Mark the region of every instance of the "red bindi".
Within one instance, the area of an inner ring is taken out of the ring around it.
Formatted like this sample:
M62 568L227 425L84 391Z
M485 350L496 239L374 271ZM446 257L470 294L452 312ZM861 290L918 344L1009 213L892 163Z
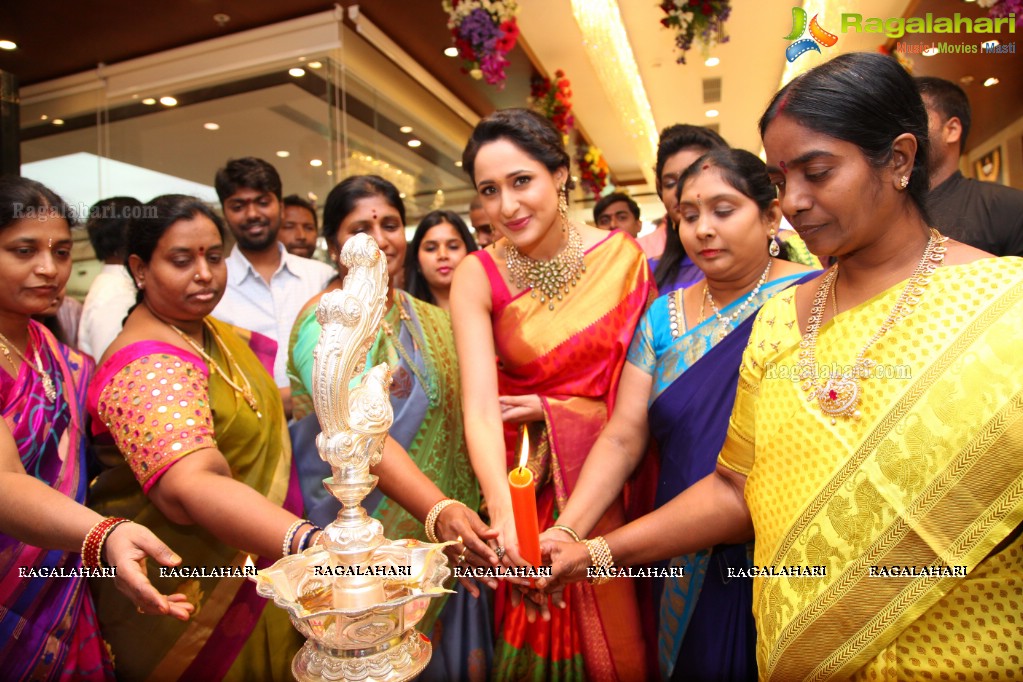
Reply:
M788 169L785 162L781 161L780 163L779 161L779 166L783 174L787 174L788 170Z
M702 170L706 170L710 168L709 164L705 164L702 166Z
M374 209L372 212L372 219L375 220L377 219L377 213Z

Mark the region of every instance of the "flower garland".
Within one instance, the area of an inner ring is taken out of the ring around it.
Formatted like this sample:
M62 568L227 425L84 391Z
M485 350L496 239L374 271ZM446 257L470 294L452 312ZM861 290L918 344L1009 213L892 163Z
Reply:
M506 76L504 69L509 63L505 56L514 48L520 32L515 18L518 12L518 6L515 0L443 0L442 7L449 14L448 27L451 31L460 57L468 63L462 71L477 79L484 79L487 83L503 89Z
M607 161L598 147L580 142L577 153L577 161L579 168L579 175L581 186L595 197L599 197L607 185L610 171Z
M664 0L659 6L667 16L661 19L661 25L674 29L676 34L675 43L680 53L676 63L686 64L685 54L697 40L707 52L715 44L727 43L729 39L724 30L724 22L728 19L731 9L729 0Z
M554 80L535 75L531 80L531 90L530 103L533 109L550 120L561 133L566 136L575 123L572 111L570 83L561 69L555 72Z

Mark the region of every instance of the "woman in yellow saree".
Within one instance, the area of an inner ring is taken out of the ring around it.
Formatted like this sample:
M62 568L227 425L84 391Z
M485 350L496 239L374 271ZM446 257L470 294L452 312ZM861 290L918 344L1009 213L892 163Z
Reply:
M824 275L768 302L758 314L743 361L735 405L717 471L650 516L605 537L615 563L627 565L756 533L754 592L758 669L763 680L914 679L918 676L978 672L1000 678L1019 671L1023 597L1023 358L1014 349L1023 313L1023 260L996 258L930 231L925 207L927 117L911 77L895 61L874 53L840 56L798 78L777 94L760 123L768 160L784 212L815 255L838 258ZM590 558L576 546L563 543L551 551L557 580L582 576Z

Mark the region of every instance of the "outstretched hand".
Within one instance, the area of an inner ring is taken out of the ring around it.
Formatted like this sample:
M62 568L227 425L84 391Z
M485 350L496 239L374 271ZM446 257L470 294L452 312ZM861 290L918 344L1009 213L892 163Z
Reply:
M116 568L115 586L135 604L140 613L168 615L186 622L195 608L183 594L162 595L149 581L146 572L146 559L148 555L164 566L178 566L181 562L181 557L177 555L145 526L134 523L121 523L111 531L104 546L108 564Z
M453 566L491 567L499 565L499 558L486 541L498 539L499 533L496 529L488 528L478 514L462 504L451 504L442 510L436 522L435 532L441 541L456 541L460 539L459 543L447 547L445 551ZM479 590L473 578L461 576L457 580L475 597L479 597ZM481 578L482 582L492 589L496 589L497 581L492 578Z
M537 589L551 595L554 602L559 607L564 605L562 594L564 587L568 584L587 579L587 568L592 565L590 554L585 545L580 542L564 542L547 537L541 539L541 552L546 564L551 565L551 578L539 578L536 583Z

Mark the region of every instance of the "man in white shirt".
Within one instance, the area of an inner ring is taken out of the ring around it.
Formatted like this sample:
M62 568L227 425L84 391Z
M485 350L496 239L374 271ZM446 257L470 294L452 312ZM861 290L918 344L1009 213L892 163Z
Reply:
M225 294L213 312L213 317L271 338L278 343L274 366L274 378L283 398L286 416L291 414L290 383L286 372L289 336L295 319L306 302L325 288L337 272L327 264L288 253L277 239L282 219L282 183L273 165L261 159L248 157L229 161L216 175L215 186L221 202L225 221L237 243L227 259L228 279Z
M104 263L100 272L91 284L84 302L78 334L78 348L99 361L106 349L121 331L124 319L137 299L137 290L125 263L125 243L128 226L132 220L142 217L143 204L133 197L112 197L98 202L90 208L86 229L97 259Z

